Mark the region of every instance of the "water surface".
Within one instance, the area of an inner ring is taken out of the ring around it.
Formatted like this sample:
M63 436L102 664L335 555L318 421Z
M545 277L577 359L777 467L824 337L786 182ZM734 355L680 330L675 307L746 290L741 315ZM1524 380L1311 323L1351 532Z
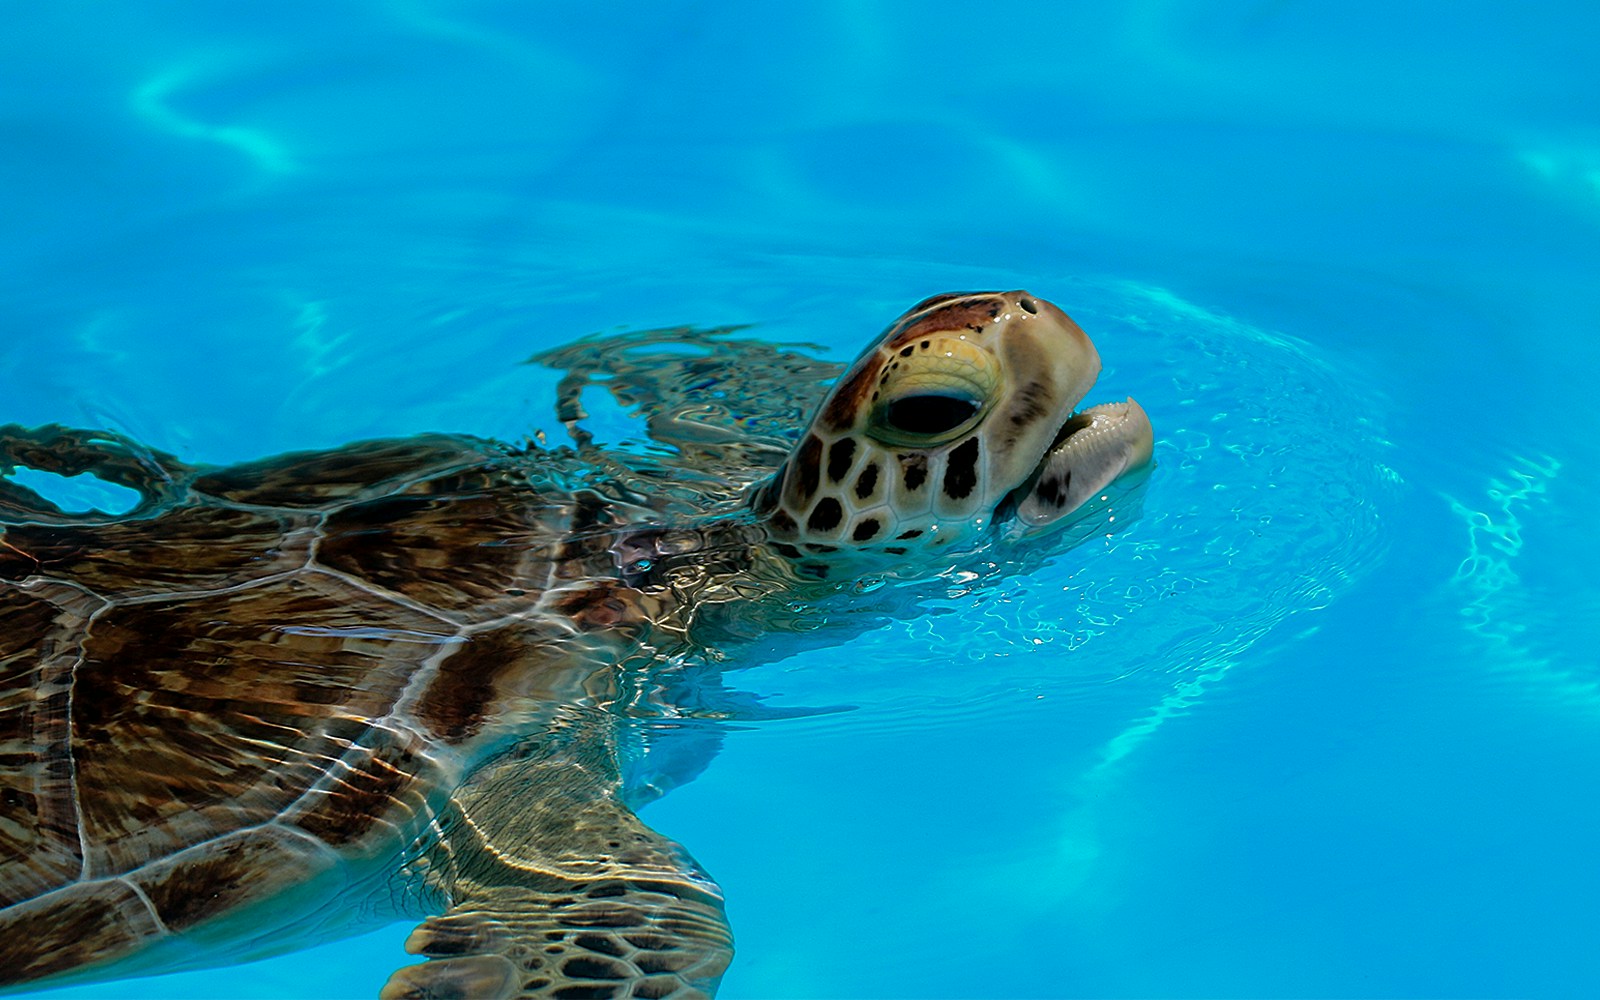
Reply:
M910 302L945 288L1026 287L1059 303L1091 332L1108 366L1093 399L1136 395L1155 419L1158 463L1137 523L850 642L754 667L729 679L777 707L854 706L851 712L743 724L705 773L644 812L722 880L739 945L725 996L1588 996L1597 990L1600 693L1596 409L1587 387L1600 369L1600 84L1586 43L1600 26L1589 5L1151 3L1109 6L829 4L776 11L686 1L599 12L578 4L278 4L247 14L203 4L14 6L1 39L0 420L109 426L193 461L225 462L378 435L445 429L515 440L551 428L549 374L519 363L534 351L596 330L737 322L847 358ZM402 957L400 924L261 964L62 989L54 997L371 996Z

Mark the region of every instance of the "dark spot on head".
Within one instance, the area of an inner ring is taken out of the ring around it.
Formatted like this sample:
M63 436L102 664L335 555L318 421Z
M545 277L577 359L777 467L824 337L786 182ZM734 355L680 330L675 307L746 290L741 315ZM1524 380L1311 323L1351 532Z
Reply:
M1070 482L1071 471L1069 468L1062 478L1050 477L1041 480L1035 490L1038 496L1047 503L1058 508L1062 507L1066 498L1066 490Z
M1050 400L1053 393L1049 379L1041 374L1017 390L1007 409L1007 420L1012 427L1019 428L1047 417L1051 410L1044 404ZM1015 443L1017 435L1013 433L999 446L1005 448Z
M835 442L829 450L828 461L828 476L831 482L837 483L841 482L849 470L856 448L856 443L853 438L845 437Z
M915 492L920 488L926 479L927 471L927 463L926 456L922 454L902 454L898 456L901 464L905 484L908 491Z
M925 350L929 349L931 341L927 340L920 341L920 349Z
M883 550L887 553L895 555L902 555L906 554L907 550L905 547L895 546L888 546Z
M830 497L820 500L807 519L807 528L812 531L829 531L837 527L842 520L843 514L842 507L837 499Z
M977 481L977 464L979 456L979 439L974 435L952 451L948 458L944 479L943 488L946 495L953 499L964 499L970 495Z
M852 539L859 542L869 540L877 535L881 529L881 522L875 518L869 518L856 524L852 532Z
M915 345L908 345L899 352L901 357L909 357L915 350Z
M785 543L775 543L772 547L776 552L785 557L791 559L799 559L802 555L801 551L795 546Z
M1040 375L1031 380L1018 391L1018 399L1022 406L1018 408L1026 418L1043 417L1048 411L1044 403L1051 395L1050 380Z
M809 435L795 457L795 461L790 477L791 495L795 506L804 506L815 493L820 481L823 445L821 439L814 435Z
M855 493L858 498L863 499L870 497L876 488L878 476L878 467L876 463L871 463L865 467L859 476L855 486Z
M923 534L923 529L912 529L901 533L896 538L902 540L907 540L916 538Z

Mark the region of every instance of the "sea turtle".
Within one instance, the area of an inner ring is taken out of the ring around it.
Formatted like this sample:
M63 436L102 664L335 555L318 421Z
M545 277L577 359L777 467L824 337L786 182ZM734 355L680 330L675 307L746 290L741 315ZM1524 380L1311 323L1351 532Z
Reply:
M707 648L783 627L784 609L842 592L861 573L943 565L995 530L1029 540L1150 462L1150 424L1133 401L1073 412L1100 369L1095 347L1059 308L1023 292L942 294L914 306L836 380L803 433L765 425L744 413L770 391L784 408L833 371L777 351L790 367L747 372L757 394L716 375L716 362L665 354L658 371L579 346L541 359L569 371L559 395L577 447L516 447L449 435L378 441L219 468L195 468L110 433L0 427L0 474L25 466L70 475L85 471L139 490L140 504L125 516L71 515L0 475L0 982L173 969L226 946L230 959L268 953L335 932L349 910L427 913L406 944L428 960L395 972L384 997L661 997L711 994L733 953L719 888L681 847L645 827L626 805L619 721L671 710L663 670ZM643 408L660 448L630 456L600 451L582 429L581 390L594 383ZM667 387L664 373L711 372L698 386Z

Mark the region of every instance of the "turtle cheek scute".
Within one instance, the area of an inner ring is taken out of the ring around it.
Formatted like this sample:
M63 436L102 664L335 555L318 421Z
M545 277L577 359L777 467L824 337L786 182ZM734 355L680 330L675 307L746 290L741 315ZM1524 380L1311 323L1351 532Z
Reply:
M854 490L855 497L858 501L869 502L878 497L880 478L878 461L868 463L858 476L855 483Z
M860 543L868 542L880 537L884 532L884 518L875 514L859 518L852 526L850 536L852 541Z
M978 484L981 454L979 437L974 435L953 449L946 458L942 487L944 495L948 500L965 501L971 497Z
M827 476L830 483L838 484L844 481L851 469L856 450L856 441L850 437L844 437L835 441L828 450Z
M928 478L928 459L926 455L919 453L910 453L898 456L904 492L908 494L915 494L923 488Z
M983 496L985 450L980 440L981 433L961 441L944 453L930 456L928 478L924 489L927 505L934 517L935 522L952 530L958 530L977 513Z
M842 506L836 498L829 496L820 500L807 518L806 526L810 534L831 534L837 529L843 520L844 514Z

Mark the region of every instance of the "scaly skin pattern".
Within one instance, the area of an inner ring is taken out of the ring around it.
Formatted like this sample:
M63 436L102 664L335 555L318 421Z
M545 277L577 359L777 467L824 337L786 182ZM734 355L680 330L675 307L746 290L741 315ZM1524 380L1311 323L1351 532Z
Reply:
M1037 533L1072 513L1066 500L1148 465L1150 429L1133 403L1072 414L1100 368L1089 339L1053 305L1022 292L945 295L923 302L894 325L835 383L795 448L774 472L738 465L760 449L698 445L755 484L746 511L685 518L683 490L657 515L632 478L612 482L594 472L609 461L591 445L542 451L436 434L202 470L108 433L0 427L0 474L20 464L65 474L88 471L139 490L143 501L127 516L67 515L28 489L0 476L0 983L162 969L178 943L248 929L253 954L293 947L304 923L359 873L378 869L377 889L436 909L407 944L428 961L396 972L384 996L709 996L733 953L719 888L684 849L643 826L623 803L618 723L662 708L660 672L702 648L720 623L781 630L785 604L824 591L845 556L913 566L935 549L943 558L1003 522Z
M829 556L842 549L904 562L932 550L968 544L1003 514L1027 506L1030 529L1044 528L1071 514L1096 490L1150 463L1151 429L1141 409L1133 401L1094 408L1075 421L1072 413L1100 372L1100 356L1084 332L1055 305L1022 292L946 294L924 300L894 324L840 377L795 453L762 498L773 537L789 557ZM1095 453L1115 453L1116 462L1097 461L1093 470L1078 468L1079 433L1092 427L1097 432L1114 426ZM1065 490L1076 470L1082 495L1068 507ZM908 411L907 427L895 425L900 410Z

